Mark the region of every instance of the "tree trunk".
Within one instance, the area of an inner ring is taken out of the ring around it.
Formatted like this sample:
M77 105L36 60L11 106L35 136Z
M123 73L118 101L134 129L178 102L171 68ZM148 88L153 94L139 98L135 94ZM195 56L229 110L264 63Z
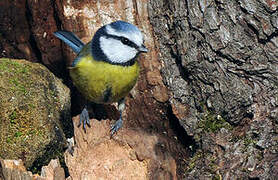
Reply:
M157 0L152 0L149 6L149 13L150 19L161 55L160 60L164 65L162 71L163 81L173 94L169 100L173 111L188 134L193 136L199 146L189 164L187 173L190 178L211 177L221 177L225 179L254 178L270 179L278 175L278 157L277 153L278 147L278 113L278 95L278 65L278 20L277 1L234 0L228 1L210 0L174 1L170 2Z

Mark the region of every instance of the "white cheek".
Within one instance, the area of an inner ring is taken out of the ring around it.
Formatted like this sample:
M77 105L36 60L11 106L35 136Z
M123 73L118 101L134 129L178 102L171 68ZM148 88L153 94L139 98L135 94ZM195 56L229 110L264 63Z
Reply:
M104 53L108 58L111 62L118 63L124 63L136 57L137 51L136 49L123 44L118 40L110 38L100 37L100 46Z

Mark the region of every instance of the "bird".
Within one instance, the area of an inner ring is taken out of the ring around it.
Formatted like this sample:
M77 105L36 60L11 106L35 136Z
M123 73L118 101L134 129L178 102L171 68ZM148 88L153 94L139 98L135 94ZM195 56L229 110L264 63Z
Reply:
M125 98L135 85L138 79L140 67L139 68L138 58L139 54L148 52L148 50L144 44L144 37L142 32L134 25L128 22L118 20L100 27L95 33L91 41L85 44L72 32L63 30L54 32L54 35L68 45L77 55L73 62L69 68L70 76L74 85L87 101L97 104L110 104L114 102L118 102L118 109L120 116L118 120L111 126L110 133L112 137L123 125L123 119L122 114L125 109ZM86 133L86 125L90 126L90 120L88 110L88 103L84 107L80 115L79 126L83 123L83 128Z

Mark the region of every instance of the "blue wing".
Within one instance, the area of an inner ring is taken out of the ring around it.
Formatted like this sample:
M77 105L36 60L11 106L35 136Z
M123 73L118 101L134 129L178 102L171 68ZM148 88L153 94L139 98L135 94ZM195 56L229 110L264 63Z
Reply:
M84 44L74 33L67 31L58 31L54 33L55 36L60 39L73 49L74 52L78 54L81 50L83 48Z

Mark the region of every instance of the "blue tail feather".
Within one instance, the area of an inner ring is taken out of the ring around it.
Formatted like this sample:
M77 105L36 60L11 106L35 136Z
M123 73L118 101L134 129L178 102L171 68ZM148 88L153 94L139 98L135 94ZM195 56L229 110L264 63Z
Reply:
M84 44L74 33L67 31L58 31L54 33L55 36L60 39L73 49L73 50L75 53L79 53L84 45Z

